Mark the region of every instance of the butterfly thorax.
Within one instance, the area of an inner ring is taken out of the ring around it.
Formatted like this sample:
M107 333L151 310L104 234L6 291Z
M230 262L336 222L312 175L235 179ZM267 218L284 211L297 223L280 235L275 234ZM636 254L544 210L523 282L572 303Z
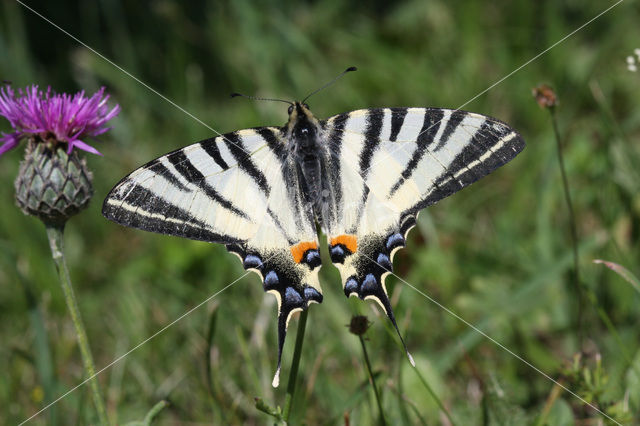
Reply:
M285 127L290 151L293 155L296 166L302 194L306 204L313 211L313 215L319 224L323 224L323 215L326 219L329 185L326 174L328 153L322 137L323 129L320 123L311 112L306 104L295 102L289 109L289 121Z

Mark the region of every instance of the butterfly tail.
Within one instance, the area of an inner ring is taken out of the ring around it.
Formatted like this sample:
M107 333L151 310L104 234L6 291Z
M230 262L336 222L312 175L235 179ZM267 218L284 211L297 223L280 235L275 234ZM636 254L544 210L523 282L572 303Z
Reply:
M395 329L405 350L410 363L415 366L413 358L409 352L400 332L394 315L385 285L386 277L393 272L393 258L395 253L404 246L408 232L415 224L415 215L406 215L397 227L384 234L370 235L358 238L354 235L341 235L330 239L329 250L332 261L339 269L344 283L344 292L347 297L356 296L363 300L373 300L381 306Z
M317 247L310 243L294 246L292 250L274 250L265 252L236 245L228 245L227 249L241 258L245 269L257 272L262 278L264 291L275 296L278 303L278 361L276 371L272 383L273 387L278 387L281 368L281 360L289 322L294 313L306 310L311 303L321 303L323 299L317 278L318 267L321 263Z

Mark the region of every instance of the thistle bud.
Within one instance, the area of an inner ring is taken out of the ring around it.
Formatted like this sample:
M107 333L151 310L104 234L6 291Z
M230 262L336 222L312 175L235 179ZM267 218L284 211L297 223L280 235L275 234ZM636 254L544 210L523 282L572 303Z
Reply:
M46 223L63 224L70 217L76 214L87 206L93 194L92 181L92 176L86 165L85 159L79 157L78 152L74 151L69 154L59 145L37 142L31 138L28 143L25 153L25 158L21 165L15 184L17 204L25 214L36 216Z
M34 85L16 93L9 85L0 89L0 114L10 122L14 132L0 135L0 155L18 145L22 139L27 139L28 143L15 185L17 205L27 214L36 216L48 224L63 224L70 217L86 207L93 193L92 178L85 161L79 154L80 150L100 155L95 148L84 141L88 138L94 139L110 129L105 124L119 112L119 105L108 110L107 101L109 96L104 94L104 87L89 98L82 91L73 95L53 93L50 88L44 93Z

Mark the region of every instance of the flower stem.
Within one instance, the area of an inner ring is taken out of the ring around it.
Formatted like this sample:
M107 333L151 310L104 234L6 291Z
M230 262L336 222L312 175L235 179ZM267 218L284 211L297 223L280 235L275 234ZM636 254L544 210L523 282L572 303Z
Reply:
M587 286L582 283L579 278L578 243L577 232L573 208L569 190L569 186L564 164L562 148L555 111L555 107L549 108L556 141L559 163L561 171L566 202L568 207L571 230L574 262L574 285L578 298L578 325L579 347L582 351L584 337L583 322L583 311L584 299L586 299L596 310L601 319L619 345L619 349L629 366L638 374L638 369L634 363L632 358L608 315L604 309L599 305L597 297L593 291Z
M285 399L283 414L284 421L288 423L291 412L291 408L294 394L299 366L307 319L308 314L308 310L303 310L300 315L293 358L290 371Z
M380 396L376 384L370 363L364 340L362 335L358 335L363 351L363 353L369 376L369 378L373 388L377 404L379 411L379 423L382 425L386 425L386 422Z
M457 425L453 420L449 412L435 392L421 373L416 367L415 371L421 382L428 392L432 398L436 403L441 411L446 417L449 422L452 426Z
M572 243L574 263L573 273L574 287L577 294L578 304L577 323L580 349L582 349L582 343L584 338L583 325L583 298L584 300L583 288L580 281L579 272L578 243L577 230L575 218L564 161L561 140L554 106L549 108L552 124L556 141L557 154L562 177L565 199L568 209Z
M64 225L45 223L45 225L53 259L57 270L67 306L74 324L86 376L90 378L89 383L93 396L94 403L101 426L109 424L102 396L100 390L98 381L95 375L95 368L86 333L76 301L64 255L63 246L63 237Z
M21 278L20 280L23 284L27 301L31 325L34 330L35 365L44 390L44 403L47 405L51 403L54 398L55 380L53 364L49 342L46 332L42 310L28 282ZM52 406L48 411L48 420L47 424L54 425L58 424L56 407Z

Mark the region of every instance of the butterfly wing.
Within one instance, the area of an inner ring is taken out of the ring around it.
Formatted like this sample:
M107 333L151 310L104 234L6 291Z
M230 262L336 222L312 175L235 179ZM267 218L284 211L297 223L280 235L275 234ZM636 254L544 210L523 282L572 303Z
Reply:
M457 110L429 108L387 108L360 110L335 116L327 120L324 125L332 157L331 174L336 186L334 198L339 200L325 231L329 238L329 249L332 261L340 269L345 295L374 300L380 304L397 330L397 326L385 287L385 278L392 270L393 255L404 246L409 231L414 226L420 210L469 185L514 158L526 146L520 135L503 122L486 116Z
M123 179L112 189L103 204L103 216L123 225L148 231L225 244L229 251L239 256L245 269L258 273L263 281L264 290L275 295L278 302L278 372L288 321L293 313L307 308L310 303L323 301L317 274L321 262L312 213L303 207L295 166L285 153L285 144L281 128L264 127L235 132L200 142L167 154L139 168ZM278 373L273 383L277 385Z

